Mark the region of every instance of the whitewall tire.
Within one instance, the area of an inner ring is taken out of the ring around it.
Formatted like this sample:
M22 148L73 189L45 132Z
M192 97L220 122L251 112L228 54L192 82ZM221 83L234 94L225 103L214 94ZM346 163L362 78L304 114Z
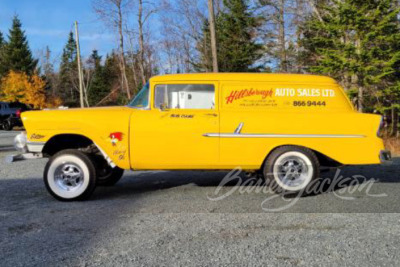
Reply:
M276 193L292 194L290 193L296 194L300 193L303 195L307 194L307 190L312 181L318 178L319 174L319 161L315 154L310 150L306 148L294 146L284 146L274 150L268 157L265 163L263 171L264 176Z
M96 173L94 165L88 156L84 153L78 150L68 149L69 150L64 150L54 155L46 165L44 173L44 181L47 189L52 196L59 200L66 201L83 200L89 198L96 186Z

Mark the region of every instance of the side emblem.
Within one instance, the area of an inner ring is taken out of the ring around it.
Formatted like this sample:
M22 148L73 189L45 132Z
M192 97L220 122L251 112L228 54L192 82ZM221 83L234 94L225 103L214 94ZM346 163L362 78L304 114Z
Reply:
M35 140L42 139L46 136L38 134L32 134L30 138L31 140Z
M118 142L121 142L123 138L123 133L119 132L113 132L115 133L110 133L109 137L108 138L108 139L111 143L113 146L116 146Z

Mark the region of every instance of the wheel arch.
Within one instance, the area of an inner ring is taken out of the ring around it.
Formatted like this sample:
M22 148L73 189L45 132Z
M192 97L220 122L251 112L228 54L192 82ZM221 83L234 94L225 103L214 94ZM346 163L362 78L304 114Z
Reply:
M76 149L89 147L90 145L95 144L91 139L83 135L79 134L57 134L50 138L45 144L42 151L43 155L48 156L52 156L62 150L67 149Z
M308 149L312 151L316 156L321 166L328 167L338 167L342 165L341 163L333 159L321 152L309 147L303 146L296 144L283 144L278 146L277 146L270 150L264 159L262 165L261 164L261 169L264 167L265 163L270 155L276 150L282 147L291 146L293 146Z
M96 151L94 152L99 152L113 169L116 165L117 166L109 156L100 146L87 136L80 134L73 134L69 133L67 134L59 134L55 135L48 140L45 144L42 150L43 155L47 157L51 157L62 150L69 149L84 149L88 148L90 152ZM91 151L90 147L94 147Z

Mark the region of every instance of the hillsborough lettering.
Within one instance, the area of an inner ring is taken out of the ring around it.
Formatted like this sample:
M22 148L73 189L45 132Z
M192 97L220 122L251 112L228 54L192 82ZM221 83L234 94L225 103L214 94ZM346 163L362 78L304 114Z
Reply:
M236 90L231 92L231 94L227 97L226 98L226 104L234 103L233 102L233 101L248 97L260 95L264 99L268 97L272 97L273 95L273 91L272 89L268 90L260 90L251 88L251 89Z

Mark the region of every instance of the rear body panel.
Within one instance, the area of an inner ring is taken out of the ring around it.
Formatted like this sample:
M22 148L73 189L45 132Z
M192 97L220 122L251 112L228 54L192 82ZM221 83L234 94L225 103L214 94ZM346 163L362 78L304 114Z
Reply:
M221 164L229 168L240 165L246 168L256 168L260 166L270 151L278 146L289 145L296 145L306 147L321 153L342 164L379 164L379 154L383 147L383 142L376 134L379 127L381 117L376 115L363 114L356 112L342 89L332 80L319 80L310 78L308 82L304 81L297 81L296 75L293 80L275 82L245 81L224 81L221 86L220 109L221 122L220 127L221 134L220 153ZM223 134L233 132L239 124L242 124L241 134L236 137L224 137Z
M375 135L381 121L379 116L355 113L272 113L267 116L263 116L256 112L221 112L221 133L232 133L239 124L243 123L241 134L258 135L259 137L221 137L220 144L220 154L221 164L229 168L240 166L251 169L259 167L272 149L285 145L296 145L306 147L321 153L342 164L380 164L379 155L383 147L383 141Z

